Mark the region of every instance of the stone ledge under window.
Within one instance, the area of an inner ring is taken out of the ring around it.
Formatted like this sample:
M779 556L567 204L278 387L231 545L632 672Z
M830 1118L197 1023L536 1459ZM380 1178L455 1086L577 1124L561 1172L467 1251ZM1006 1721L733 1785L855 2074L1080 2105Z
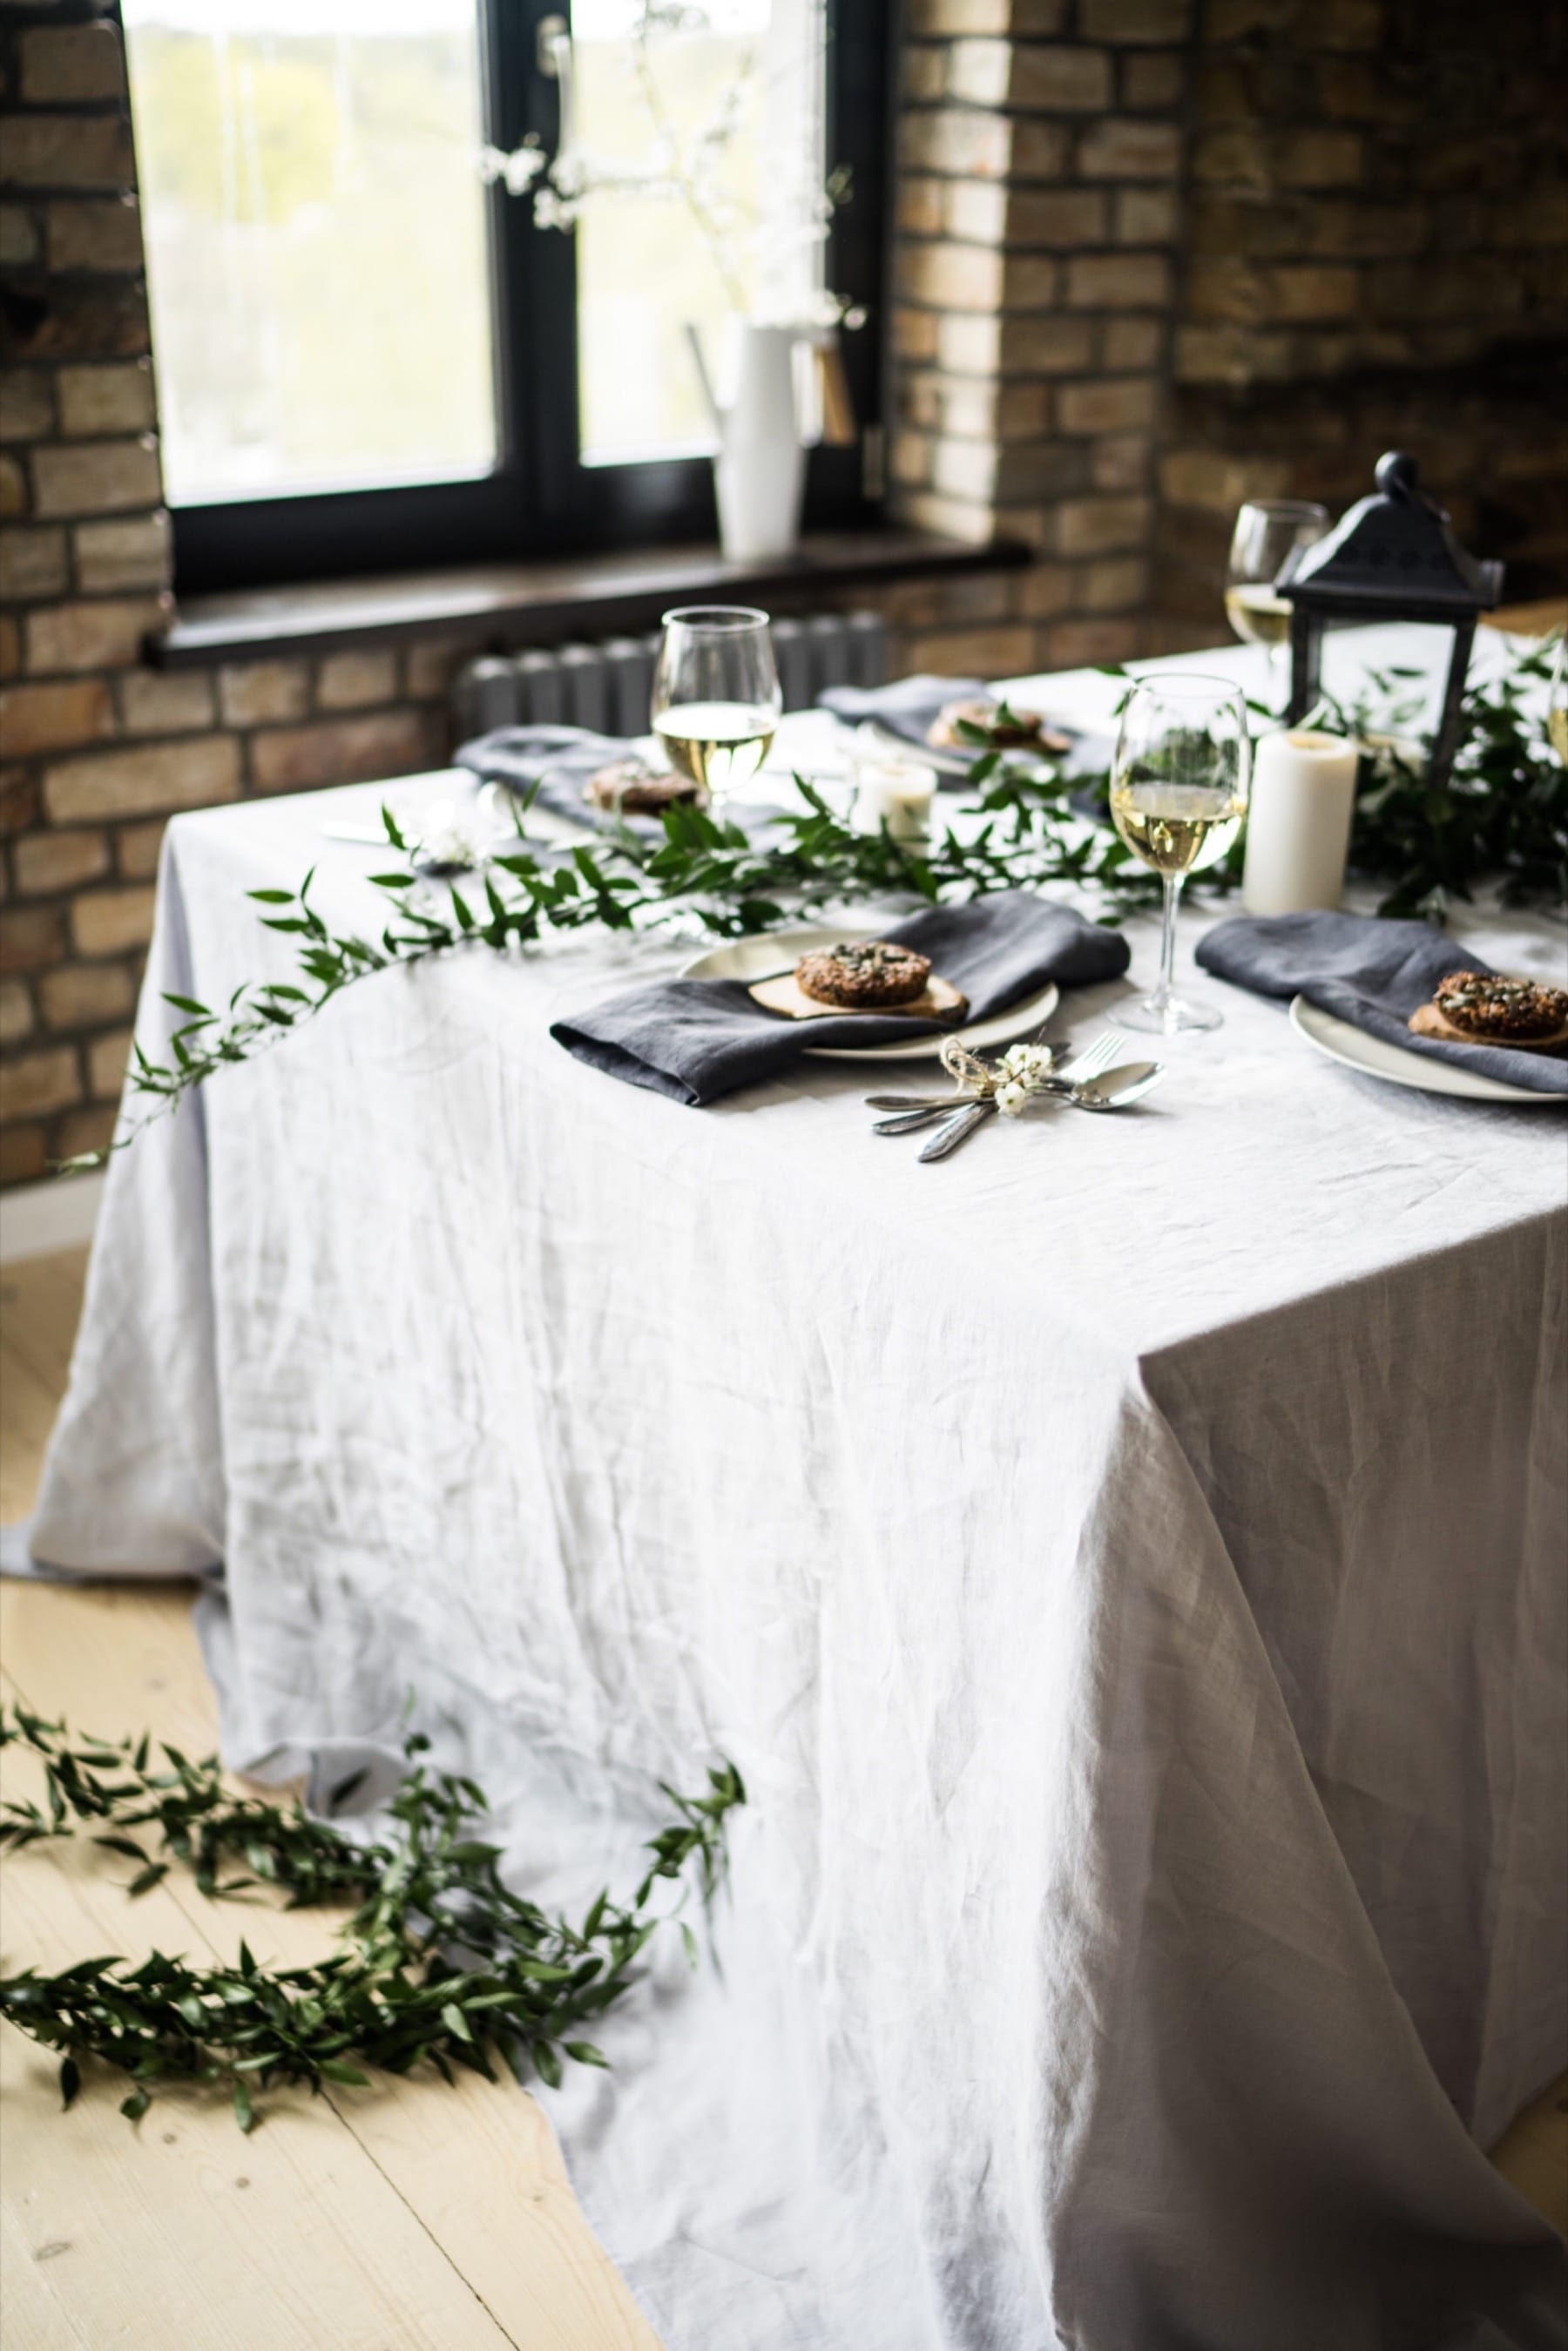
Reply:
M195 598L183 603L170 629L148 646L152 662L168 669L324 653L433 636L477 650L559 641L578 632L652 627L672 601L767 601L782 611L808 611L819 592L1025 565L1032 550L1014 540L972 544L890 527L880 530L809 535L793 556L761 564L727 563L713 546L685 547L261 590Z

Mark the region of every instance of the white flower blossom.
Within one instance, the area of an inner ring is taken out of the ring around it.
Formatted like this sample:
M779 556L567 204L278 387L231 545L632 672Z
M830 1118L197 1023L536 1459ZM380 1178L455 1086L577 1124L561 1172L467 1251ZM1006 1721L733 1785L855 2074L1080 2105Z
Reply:
M511 195L532 193L535 224L542 228L570 230L577 225L588 199L616 192L685 205L706 244L732 308L769 317L768 287L780 281L794 287L800 274L792 256L824 242L831 214L849 197L850 175L845 166L830 172L826 183L792 190L792 203L761 211L737 199L724 179L729 150L747 132L754 108L768 101L757 47L746 49L707 120L682 138L669 118L650 55L664 40L716 29L706 0L639 0L622 61L648 117L649 144L642 159L629 163L590 153L575 140L564 72L561 151L549 162L532 136L509 155L487 146L478 155L478 174L486 185L501 181ZM864 309L824 289L806 296L800 326L859 328L864 321ZM747 295L747 249L761 295ZM798 290L790 298L792 312L802 308Z

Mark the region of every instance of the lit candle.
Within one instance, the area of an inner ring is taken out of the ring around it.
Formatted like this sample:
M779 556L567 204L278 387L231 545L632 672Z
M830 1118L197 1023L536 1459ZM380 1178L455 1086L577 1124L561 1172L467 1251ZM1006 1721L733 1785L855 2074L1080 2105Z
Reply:
M856 762L855 830L872 834L879 831L884 820L892 838L904 841L924 841L928 836L936 778L933 769L916 763L882 759Z
M1249 914L1266 915L1338 906L1343 886L1358 758L1356 742L1323 733L1297 729L1268 734L1256 744L1241 897Z

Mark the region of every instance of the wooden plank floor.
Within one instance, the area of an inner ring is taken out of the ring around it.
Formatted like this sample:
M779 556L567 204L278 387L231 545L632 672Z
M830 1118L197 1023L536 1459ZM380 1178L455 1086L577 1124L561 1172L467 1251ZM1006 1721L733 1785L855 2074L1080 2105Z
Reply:
M271 2092L263 2127L243 2138L225 2104L188 2091L160 2097L134 2132L116 2112L120 2090L100 2075L62 2117L53 2062L13 2029L0 2028L0 2335L10 2351L658 2351L657 2344L576 2206L543 2110L520 2090L462 2074L455 2090L420 2081L325 2097ZM188 1586L63 1587L0 1584L0 1685L42 1711L109 1736L147 1727L202 1753L216 1744L214 1711L191 1627ZM32 1850L5 1862L1 1965L63 1966L90 1952L165 1950L235 1955L241 1932L266 1961L292 1964L317 1955L330 1939L331 1917L204 1901L180 1875L131 1905L114 1882L124 1874L69 1850ZM80 1303L83 1250L0 1270L0 1519L25 1516L65 1375ZM0 1777L15 1785L26 1761L5 1750Z
M6 2351L657 2351L657 2345L574 2204L547 2120L531 2097L464 2074L456 2090L418 2082L319 2099L273 2093L265 2126L243 2139L225 2105L188 2092L161 2097L133 2133L100 2079L61 2117L53 2064L10 2029L0 2030L0 2303ZM212 1700L191 1631L189 1591L177 1585L70 1588L0 1584L0 1681L43 1711L107 1735L146 1727L203 1751L216 1740ZM32 1850L5 1863L3 1965L63 1965L91 1951L168 1949L234 1954L241 1930L259 1955L281 1964L308 1959L330 1935L323 1917L207 1903L177 1876L130 1906L107 1870L75 1853ZM9 1520L29 1509L41 1450L64 1381L79 1302L84 1251L0 1270L0 1517ZM1558 2227L1568 2228L1568 2076L1520 2116L1492 2160ZM14 1782L27 1767L7 1749L0 1764Z

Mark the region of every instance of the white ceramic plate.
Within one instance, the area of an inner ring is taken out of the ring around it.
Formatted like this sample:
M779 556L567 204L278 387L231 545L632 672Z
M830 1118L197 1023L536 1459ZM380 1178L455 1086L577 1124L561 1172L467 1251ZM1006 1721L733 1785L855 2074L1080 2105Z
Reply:
M872 1061L936 1059L948 1038L956 1035L975 1050L1002 1045L1040 1028L1055 1009L1060 994L1052 982L1040 991L1010 1006L1007 1010L958 1029L930 1032L904 1042L870 1048L806 1048L811 1057ZM841 940L879 935L864 927L810 925L739 939L706 952L684 968L682 977L752 981L789 967L807 951Z
M1343 1021L1297 995L1289 1007L1291 1024L1313 1046L1343 1065L1406 1087L1455 1097L1531 1105L1564 1102L1565 1096L1521 1088L1431 1056L1402 1049Z

